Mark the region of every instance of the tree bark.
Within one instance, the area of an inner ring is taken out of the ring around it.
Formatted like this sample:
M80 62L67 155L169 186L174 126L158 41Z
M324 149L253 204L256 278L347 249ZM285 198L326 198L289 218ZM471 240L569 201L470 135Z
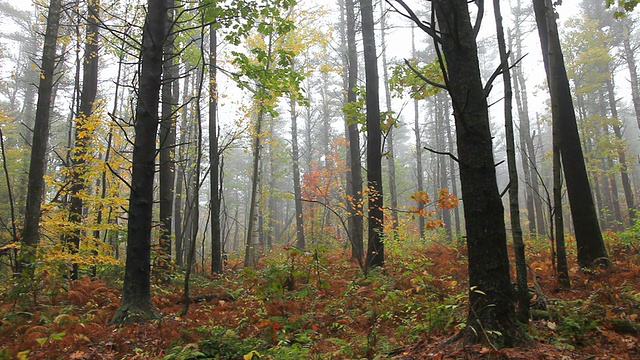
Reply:
M381 166L382 156L382 141L379 104L379 80L377 63L372 0L360 0L361 8L362 26L366 80L366 101L367 148L368 224L368 243L365 270L384 266L385 255L383 237L383 224L384 220L383 205L382 172Z
M516 162L515 133L513 124L512 105L512 101L513 97L511 79L509 68L509 59L502 22L502 18L499 0L493 1L497 33L498 44L501 62L503 67L502 71L504 87L504 103L506 146L509 180L509 203L511 230L514 244L517 286L516 290L517 308L517 316L519 321L523 323L528 323L530 317L530 303L529 290L527 280L527 265L525 255L525 248L520 219L519 192L519 181Z
M175 0L166 0L167 4L166 31L166 39L164 43L164 52L162 94L162 118L160 124L160 146L159 195L160 199L159 206L160 233L158 255L158 266L162 273L160 278L164 283L169 281L168 273L172 250L172 243L173 198L175 187L175 156L176 134L176 119L175 114L177 103L178 70L176 62L177 52L174 42L173 27L175 8Z
M22 236L23 245L20 251L17 272L24 272L24 280L31 281L34 269L36 257L36 251L39 241L39 224L41 216L41 204L44 194L44 177L46 166L47 151L50 123L54 74L56 63L56 50L60 18L62 7L62 0L51 0L49 4L46 29L42 57L42 64L39 84L30 160L24 225Z
M387 153L389 188L389 197L391 208L391 226L394 232L394 237L398 223L398 202L397 197L396 174L394 138L394 129L397 125L393 124L389 129L386 139L387 143ZM386 110L388 113L392 113L391 106L391 92L389 86L389 80L388 69L389 65L387 61L386 40L385 31L386 33L386 16L384 7L385 1L380 1L381 18L380 22L381 30L382 63L383 75L383 87L385 92Z
M517 324L514 303L514 296L510 278L503 207L497 185L488 112L488 107L481 79L475 37L466 0L433 0L433 4L439 27L440 42L446 63L446 85L451 98L456 126L457 143L467 239L469 275L469 301L470 305L464 338L468 342L489 342L499 347L508 347L516 345L522 335ZM497 336L491 331L498 331L501 335Z
M349 234L352 250L352 255L362 267L364 264L364 242L363 238L364 234L363 211L362 205L363 197L363 190L362 186L363 182L360 152L360 137L357 123L351 119L347 119L348 126L349 152L349 167L351 175L348 179L347 182L352 198L348 199L349 213ZM346 0L347 33L348 79L347 98L348 103L357 101L357 96L355 92L355 88L357 84L358 68L356 38L356 32L355 28L356 22L354 0Z
M162 70L162 46L165 36L166 2L149 0L147 6L147 15L143 31L141 59L142 63L135 119L135 140L133 152L131 191L129 202L127 241L127 253L122 300L111 322L113 324L142 321L159 317L151 303L150 286L150 264L153 187L155 170L156 136L159 122L158 109Z
M583 267L590 267L594 265L606 266L610 263L606 250L601 232L588 178L578 132L572 97L566 72L558 34L556 21L552 5L550 0L533 0L535 14L539 32L544 60L551 96L553 120L559 122L562 138L560 142L560 150L563 159L562 163L574 226L578 251L578 264Z
M221 232L220 212L221 204L221 196L220 191L221 187L220 174L220 156L218 136L218 123L217 112L218 108L217 67L217 61L218 49L216 24L211 24L210 30L209 89L210 96L209 107L209 140L210 142L209 155L211 163L210 168L210 192L211 214L211 236L212 252L211 273L222 273L223 269L223 256L224 250L222 245Z
M617 149L620 166L620 172L624 195L627 207L629 221L628 224L632 225L635 218L635 210L634 195L631 188L631 184L628 173L628 167L626 157L626 148L617 147ZM615 135L618 140L623 141L622 132L619 124L617 123L620 121L617 108L613 83L612 76L608 76L607 82L608 98L612 116L616 122L613 126L613 130Z

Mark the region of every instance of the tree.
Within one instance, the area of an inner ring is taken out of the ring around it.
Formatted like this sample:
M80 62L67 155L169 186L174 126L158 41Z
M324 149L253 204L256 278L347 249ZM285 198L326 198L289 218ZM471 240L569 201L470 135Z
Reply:
M583 267L590 267L594 265L607 265L609 262L592 196L579 137L573 103L561 48L553 6L550 0L533 0L534 8L551 97L553 121L558 122L561 136L560 147L563 168L575 232L578 251L578 264Z
M127 251L122 299L119 307L111 320L111 324L142 321L159 317L151 303L150 284L150 260L153 193L153 183L155 171L156 137L159 123L158 112L162 71L163 43L166 37L165 27L167 12L167 2L148 0L147 5L147 13L143 30L141 57L141 70L135 114L135 141L133 151L131 190L128 210Z
M350 175L347 180L347 193L350 197L348 202L349 210L349 232L352 250L352 257L356 258L362 266L364 257L363 230L363 220L362 209L359 207L362 202L362 185L363 181L362 176L362 168L360 154L360 141L357 121L353 118L346 117L347 124L348 140L349 144L348 157ZM355 91L357 84L358 68L356 40L354 0L346 0L345 4L347 33L347 62L348 66L347 73L347 103L355 103L357 100L357 95Z
M209 138L210 146L209 151L210 163L210 179L211 235L211 273L221 273L223 270L223 250L221 235L220 210L221 205L220 182L220 155L218 143L218 120L217 115L218 99L217 84L218 80L217 75L218 48L217 39L217 24L213 24L209 26L210 34L209 77Z
M519 191L519 182L516 161L515 139L513 122L512 107L512 102L513 96L511 78L509 68L509 57L507 51L506 42L502 22L502 18L499 0L494 0L493 3L497 32L498 44L500 55L504 88L504 105L507 159L509 176L509 206L511 225L511 230L513 239L515 254L517 289L516 293L517 303L517 311L518 319L524 323L528 323L530 316L530 304L529 291L527 281L527 272L525 254L525 247L520 220Z
M45 172L50 124L51 102L54 80L54 72L56 64L56 48L58 40L59 25L62 8L61 0L51 0L49 4L47 23L42 56L42 63L33 133L26 202L25 219L22 236L23 246L21 247L17 269L20 272L25 272L25 280L30 281L30 276L33 272L36 258L36 248L39 242L39 226L41 215L41 204L44 193L44 182L43 178Z
M368 206L368 244L365 269L370 269L383 266L385 258L383 236L383 225L384 221L383 206L382 171L382 137L379 104L379 79L378 75L372 0L360 0L361 10L366 80L366 114L367 136L367 178Z
M433 0L432 5L432 22L424 22L401 0L395 1L403 7L405 15L434 39L444 80L443 86L450 95L456 127L456 135L467 239L469 284L469 310L465 330L460 333L466 342L487 342L499 347L515 346L523 337L516 319L513 290L510 279L503 207L497 185L487 104L486 93L481 81L475 33L472 27L467 0ZM435 18L438 28L436 32Z
M173 201L175 182L176 109L177 103L178 78L177 53L175 44L174 27L175 0L166 0L167 13L165 29L166 33L166 39L164 43L163 76L161 100L162 100L160 129L159 174L159 214L160 226L158 260L159 270L168 272L172 249L171 243L172 239ZM165 272L162 276L163 282L169 279Z
M71 178L69 220L74 226L68 240L71 247L71 252L75 253L79 252L82 232L79 227L82 223L84 202L81 193L87 188L86 163L86 156L90 143L92 132L89 128L90 124L90 118L93 114L98 86L98 68L99 64L98 41L99 34L98 29L100 4L98 0L88 1L87 16L87 25L82 83L82 88L78 113L75 123L75 138L71 163ZM78 263L74 262L72 268L71 279L78 279Z

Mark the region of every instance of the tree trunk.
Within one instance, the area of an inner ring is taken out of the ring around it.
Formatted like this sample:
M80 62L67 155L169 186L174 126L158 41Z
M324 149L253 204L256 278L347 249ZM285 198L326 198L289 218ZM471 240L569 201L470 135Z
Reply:
M127 241L127 253L122 300L111 322L113 324L142 321L159 317L151 303L150 286L150 272L151 232L156 145L156 135L159 122L158 115L159 98L162 70L162 46L165 36L166 2L149 0L147 6L147 15L143 31L141 68L135 124L135 140L133 152L131 191L129 202Z
M620 172L623 189L628 212L629 221L629 225L633 224L635 216L635 211L634 196L632 191L628 173L628 169L626 157L626 147L618 147L617 149L620 166ZM619 141L623 141L622 132L619 124L620 120L618 114L613 83L612 80L612 76L608 76L607 82L608 98L611 110L611 115L616 121L613 126L614 134Z
M349 213L349 234L352 250L352 257L357 259L362 268L364 262L364 243L363 239L364 231L362 201L363 201L362 174L362 168L360 154L360 137L357 123L351 119L347 119L348 127L349 149L349 167L351 175L347 182L352 198L348 199ZM348 79L347 98L348 103L357 101L357 96L355 92L355 88L357 84L358 68L355 24L356 22L354 0L346 0L348 68Z
M300 179L299 158L298 138L297 129L297 119L296 100L292 97L290 100L291 124L292 144L292 163L293 175L294 197L295 206L296 228L296 244L299 250L306 248L304 232L304 224L302 200Z
M631 46L629 25L632 20L623 20L622 29L622 36L624 53L624 57L629 71L632 100L638 126L640 129L640 91L637 70L635 63L635 49Z
M446 84L451 98L456 125L457 143L467 239L469 275L469 312L464 337L467 342L489 342L499 347L515 346L519 341L521 335L516 319L513 290L510 278L503 207L497 185L487 102L481 80L475 37L466 0L434 0L432 3L436 12L443 55L446 59ZM499 337L491 331L500 332Z
M383 205L382 173L381 164L382 159L380 114L379 107L379 81L377 63L372 0L360 0L361 8L362 26L366 80L366 113L367 135L367 163L368 209L368 245L365 270L383 266L385 258L383 236L383 224L384 220Z
M99 0L88 2L85 50L83 66L82 88L78 113L75 123L75 136L71 161L71 178L69 220L74 226L68 240L72 253L78 253L82 234L81 227L83 220L83 209L84 203L82 194L88 186L86 178L87 166L85 160L92 134L89 123L94 110L94 104L97 92L98 82L99 51L98 46L99 31L98 27L100 6ZM75 261L72 266L71 279L78 279L78 265Z
M497 32L497 36L501 62L503 67L504 99L505 128L506 138L506 146L509 180L509 201L511 229L514 245L517 287L516 289L517 309L517 316L520 322L524 323L528 323L530 317L530 303L529 290L527 280L527 265L525 255L525 247L520 220L519 191L519 182L516 161L516 155L515 140L512 111L512 97L511 78L509 68L509 59L507 51L499 0L493 1Z
M570 279L568 273L568 266L566 254L564 231L564 225L562 201L562 184L561 144L562 139L560 127L558 122L553 122L553 146L553 218L550 222L555 223L555 231L554 235L555 239L556 259L558 278L558 284L563 287L570 288Z
M596 210L591 192L578 132L572 98L563 59L554 12L550 0L533 0L535 14L543 52L551 96L553 120L559 122L562 136L560 147L564 172L574 226L578 252L578 264L583 267L590 267L596 264L606 266L610 263L606 250L598 221Z
M52 95L54 75L54 71L56 64L56 49L58 37L59 24L62 7L62 0L51 0L49 4L46 29L42 57L42 64L38 92L38 96L33 133L28 182L24 226L22 236L23 243L20 251L17 272L24 272L24 279L30 282L33 275L36 257L36 251L39 241L39 224L41 216L41 204L44 193L44 178L46 163L52 101Z
M185 171L186 151L184 150L187 136L188 105L184 104L182 110L180 128L181 129L180 146L178 149L179 161L177 168L175 180L176 182L175 186L174 207L173 213L175 228L175 258L177 266L183 266L185 257L184 245L185 231L183 227L183 199L185 195L184 186ZM188 72L184 79L183 85L184 91L184 99L189 93L190 76Z
M166 39L164 43L164 55L163 70L164 74L162 86L162 117L160 125L160 139L159 200L159 209L160 231L158 251L158 267L161 273L161 281L165 282L169 281L168 273L172 250L171 241L172 237L173 203L173 196L175 188L175 156L176 134L176 121L175 114L177 103L178 70L176 60L178 56L174 42L174 29L173 25L175 9L175 0L166 0L167 4L166 31Z
M387 152L389 187L389 196L391 208L391 226L394 232L394 237L398 223L398 206L396 180L396 173L394 141L394 132L395 124L390 127L386 138L387 144ZM382 65L383 71L383 87L384 87L387 112L391 114L391 92L389 86L389 80L388 69L389 65L387 61L386 40L385 34L386 30L386 16L384 7L385 1L380 2L381 16L380 24L381 28Z
M218 108L217 75L217 52L218 48L216 27L212 24L210 30L209 89L210 96L209 107L209 139L210 143L209 154L211 164L210 167L210 193L211 215L211 242L212 246L211 273L222 273L223 269L223 256L224 250L222 245L220 216L221 200L220 156L218 140L218 125L217 112Z

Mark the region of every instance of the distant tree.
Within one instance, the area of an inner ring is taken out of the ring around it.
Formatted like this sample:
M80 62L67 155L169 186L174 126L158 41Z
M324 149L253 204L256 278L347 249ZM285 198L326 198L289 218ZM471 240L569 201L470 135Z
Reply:
M135 113L135 141L133 151L131 189L128 212L127 251L122 299L119 307L111 320L112 324L141 321L159 317L151 302L150 285L150 275L151 231L157 130L159 123L158 111L163 61L163 43L166 36L165 30L167 11L167 2L163 0L159 1L149 0L147 4L147 13L143 30L141 57L141 69L138 96Z

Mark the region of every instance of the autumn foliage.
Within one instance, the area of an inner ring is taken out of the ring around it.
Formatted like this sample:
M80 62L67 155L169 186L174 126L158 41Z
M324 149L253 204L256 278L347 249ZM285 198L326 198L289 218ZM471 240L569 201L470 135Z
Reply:
M573 290L559 289L544 241L532 239L528 255L531 267L529 280L535 317L527 329L536 342L536 347L498 350L482 346L442 345L463 327L467 310L466 250L458 245L432 239L427 242L388 241L389 256L384 272L373 271L366 277L342 249L334 245L318 246L306 251L285 247L262 259L258 267L233 270L213 278L198 277L195 281L192 307L185 317L178 317L183 303L180 280L175 278L171 285L153 286L153 303L164 316L159 320L116 327L106 325L118 306L120 286L118 267L106 266L97 278L85 277L75 282L42 274L30 303L18 303L9 299L10 284L3 284L0 308L0 359L195 359L199 358L240 359L361 358L434 359L457 358L571 359L598 358L634 359L640 356L638 341L640 306L640 257L629 235L610 233L608 237L614 265L605 270L570 269ZM232 256L230 267L238 260Z

